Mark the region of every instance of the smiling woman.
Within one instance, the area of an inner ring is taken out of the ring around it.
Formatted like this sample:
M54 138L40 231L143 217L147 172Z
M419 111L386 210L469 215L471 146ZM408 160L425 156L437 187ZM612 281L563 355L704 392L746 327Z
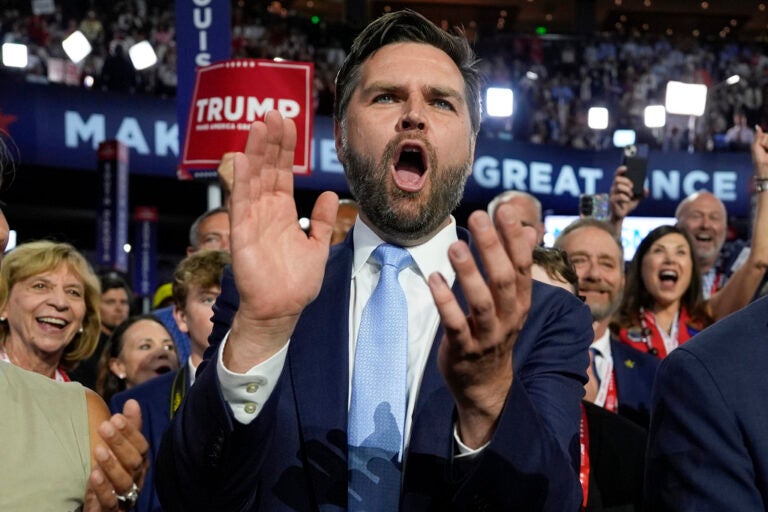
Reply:
M178 369L179 363L175 345L171 335L161 321L151 314L132 316L116 328L111 335L99 365L97 391L108 402L115 393L134 387L162 374Z
M62 381L68 381L67 371L92 353L96 346L100 327L99 308L99 282L89 263L72 245L48 241L23 243L6 256L0 269L0 358L25 369Z
M622 341L637 349L663 358L670 352L687 341L695 334L712 323L712 318L702 297L700 271L695 257L691 240L680 228L673 226L660 226L649 233L640 244L631 262L623 298L618 314L618 321L611 326Z

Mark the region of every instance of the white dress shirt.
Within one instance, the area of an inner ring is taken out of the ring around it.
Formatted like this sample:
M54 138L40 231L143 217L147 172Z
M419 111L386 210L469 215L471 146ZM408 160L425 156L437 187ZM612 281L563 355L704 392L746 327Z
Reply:
M409 438L412 416L425 367L439 323L439 315L427 283L428 276L434 272L440 272L450 286L454 285L455 273L447 257L449 246L457 240L455 220L451 216L451 223L422 245L407 248L415 263L400 272L399 279L408 303L408 330L409 334L407 379L408 391L406 426L406 446ZM288 343L272 357L248 370L245 374L237 374L227 369L223 364L222 353L229 333L219 348L217 367L224 398L229 404L237 421L247 425L256 417L273 390L283 368L288 348ZM351 279L349 318L349 382L351 387L357 334L363 309L374 290L379 278L379 267L370 258L375 248L384 242L358 218L353 231L354 255ZM477 452L459 444L461 454Z
M607 391L613 366L613 361L610 343L610 330L606 328L604 334L590 345L590 350L593 350L595 376L597 377L599 384L598 392L594 404L604 408L607 395Z
M190 386L194 384L196 376L196 372L197 368L192 362L192 357L188 358L187 363L189 375Z

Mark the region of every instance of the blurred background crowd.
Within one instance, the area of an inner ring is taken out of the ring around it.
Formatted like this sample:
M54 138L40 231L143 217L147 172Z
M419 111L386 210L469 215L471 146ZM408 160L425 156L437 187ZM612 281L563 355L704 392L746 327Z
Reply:
M642 109L649 104L663 104L666 83L671 80L706 84L711 90L706 118L697 123L693 140L696 151L744 149L749 145L735 144L725 136L730 128L737 128L742 115L747 127L768 124L768 111L764 106L768 64L761 39L734 38L740 21L735 17L717 34L695 28L690 32L654 30L646 24L632 25L621 15L612 30L576 34L548 33L544 25L533 31L509 30L504 23L507 10L501 9L497 26L489 30L471 19L450 21L465 28L483 62L489 85L511 87L516 91L514 119L487 123L485 130L500 138L586 149L601 149L611 146L610 131L594 131L587 126L587 107L598 104L611 110L612 128L635 129L639 139L659 149L686 150L689 138L686 118L671 118L663 130L645 128ZM116 2L57 2L53 14L34 15L29 2L9 2L0 19L0 41L28 44L30 60L23 72L29 81L169 97L176 95L176 58L173 3L168 1L125 0ZM289 4L313 4L309 2L239 2L233 6L232 57L273 58L315 62L315 113L325 116L331 114L334 76L356 31L351 23L320 18ZM76 29L82 31L94 49L81 63L73 64L62 51L61 42ZM128 57L128 49L137 42L150 41L158 57L157 65L137 72ZM754 2L756 12L766 5ZM725 82L738 75L738 83Z

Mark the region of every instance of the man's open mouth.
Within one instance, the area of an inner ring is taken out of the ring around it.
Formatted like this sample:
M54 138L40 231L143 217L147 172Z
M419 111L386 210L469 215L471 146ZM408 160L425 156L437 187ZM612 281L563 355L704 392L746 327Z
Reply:
M394 165L394 169L395 181L399 188L408 191L417 191L422 188L427 168L426 152L421 144L406 142L399 149Z

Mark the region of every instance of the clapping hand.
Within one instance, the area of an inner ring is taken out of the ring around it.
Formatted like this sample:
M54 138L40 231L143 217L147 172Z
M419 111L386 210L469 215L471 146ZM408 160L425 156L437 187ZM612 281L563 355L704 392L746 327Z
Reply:
M141 411L138 403L134 400L128 400L122 414L115 414L99 425L98 432L102 441L94 447L94 458L98 463L92 470L86 495L84 511L86 512L130 510L134 505L148 468L148 459L149 445L141 433Z
M536 242L536 233L533 227L521 225L515 205L501 205L496 213L497 230L487 213L478 210L469 217L468 225L488 275L487 282L482 276L467 244L462 241L455 242L449 249L449 257L469 307L469 315L465 315L452 291L439 273L429 276L429 284L445 330L439 350L438 365L457 405L459 430L462 441L471 448L477 448L490 440L502 410L513 379L512 351L519 334L525 323L531 303L531 276L532 252Z

